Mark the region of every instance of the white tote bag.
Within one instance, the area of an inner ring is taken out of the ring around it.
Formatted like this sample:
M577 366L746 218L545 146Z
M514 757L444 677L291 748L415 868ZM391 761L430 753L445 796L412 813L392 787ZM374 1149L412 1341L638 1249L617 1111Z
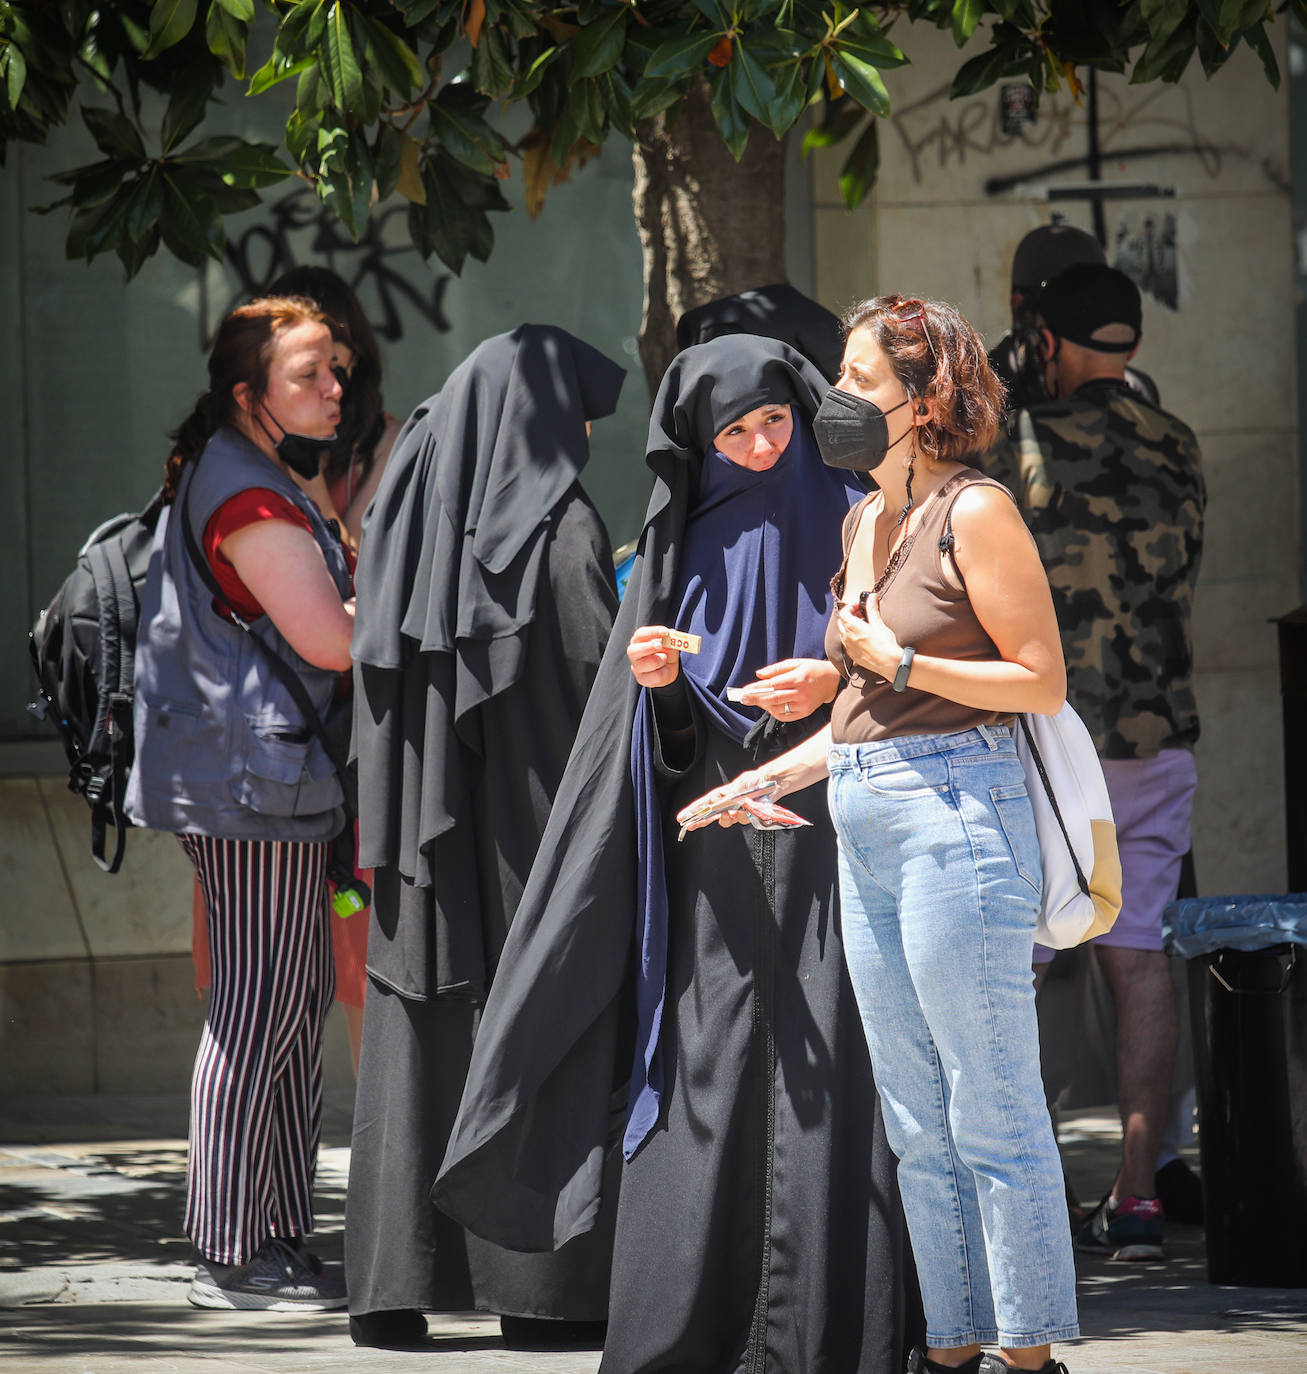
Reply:
M1068 702L1057 715L1020 715L1014 734L1016 749L1024 768L1039 840L1043 869L1043 897L1035 936L1039 943L1055 949L1069 948L1111 930L1121 907L1121 867L1112 812L1102 768L1087 728Z

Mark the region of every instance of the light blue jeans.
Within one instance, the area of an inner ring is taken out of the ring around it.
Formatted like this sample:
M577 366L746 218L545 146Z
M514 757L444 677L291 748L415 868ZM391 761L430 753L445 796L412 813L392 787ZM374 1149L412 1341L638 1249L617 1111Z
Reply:
M1061 1170L1041 1079L1031 959L1041 880L1040 850L1021 765L1006 727L982 727L958 733L831 747L829 805L838 836L844 949L873 1062L890 1144L900 1161L899 1182L921 1283L930 1346L947 1348L983 1343L1022 1348L1078 1336L1074 1269Z

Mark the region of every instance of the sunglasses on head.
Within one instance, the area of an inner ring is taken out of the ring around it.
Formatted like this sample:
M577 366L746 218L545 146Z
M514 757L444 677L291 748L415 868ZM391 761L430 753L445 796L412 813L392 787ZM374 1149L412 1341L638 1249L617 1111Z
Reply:
M891 304L885 307L885 312L901 324L907 325L919 323L922 334L930 349L933 358L938 361L937 354L928 328L924 301L917 298L906 298L896 294L891 300Z

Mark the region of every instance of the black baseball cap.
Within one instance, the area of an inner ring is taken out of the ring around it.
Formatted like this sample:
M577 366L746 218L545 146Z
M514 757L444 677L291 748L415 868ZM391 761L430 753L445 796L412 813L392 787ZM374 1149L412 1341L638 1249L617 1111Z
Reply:
M1011 287L1014 292L1020 292L1029 299L1036 297L1046 284L1075 263L1105 263L1104 253L1097 240L1089 233L1066 224L1043 225L1027 233L1017 247L1012 262Z
M1104 264L1080 263L1068 268L1046 285L1037 310L1048 330L1056 337L1098 352L1114 354L1130 353L1138 344L1142 330L1141 294L1133 280L1123 272Z

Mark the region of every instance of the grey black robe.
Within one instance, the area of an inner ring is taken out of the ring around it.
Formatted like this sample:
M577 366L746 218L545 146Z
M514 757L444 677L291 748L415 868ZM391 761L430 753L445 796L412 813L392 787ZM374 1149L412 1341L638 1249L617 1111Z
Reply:
M481 1006L492 980L616 612L611 549L600 518L576 479L588 456L585 422L613 412L624 371L560 329L528 325L483 343L407 421L368 515L357 577L354 750L359 768L360 862L375 869L366 1002L346 1217L346 1264L351 1312L469 1309L590 1320L603 1319L607 1304L608 1239L602 1226L558 1255L515 1255L476 1239L436 1210L429 1197L461 1093Z

